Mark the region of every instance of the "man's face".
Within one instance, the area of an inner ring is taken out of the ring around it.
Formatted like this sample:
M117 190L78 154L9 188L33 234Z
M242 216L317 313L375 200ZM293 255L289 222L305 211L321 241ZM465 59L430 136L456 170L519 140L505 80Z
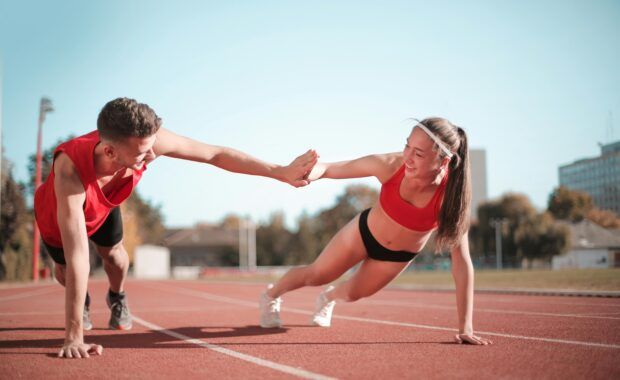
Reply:
M156 156L153 150L153 146L156 140L156 135L142 138L140 137L130 137L125 139L121 142L110 142L106 148L106 153L118 166L134 170L138 170L142 169L143 165L153 160Z

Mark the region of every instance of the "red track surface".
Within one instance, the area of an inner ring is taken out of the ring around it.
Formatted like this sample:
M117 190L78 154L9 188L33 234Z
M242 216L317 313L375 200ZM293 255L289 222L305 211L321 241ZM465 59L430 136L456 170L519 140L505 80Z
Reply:
M104 355L80 360L55 358L64 336L64 289L56 284L0 287L0 378L168 378L292 378L296 377L371 378L556 378L620 379L620 299L476 294L474 323L478 333L493 340L493 346L466 346L453 343L456 314L453 294L411 291L384 290L371 298L350 304L338 303L331 329L309 327L308 322L319 289L306 288L286 295L283 304L284 329L261 329L258 325L257 299L264 286L257 284L154 281L132 281L127 284L129 305L135 317L132 331L112 331L106 329L109 313L103 299L108 285L102 281L91 281L89 288L93 301L90 309L95 329L86 333L86 341L104 345Z

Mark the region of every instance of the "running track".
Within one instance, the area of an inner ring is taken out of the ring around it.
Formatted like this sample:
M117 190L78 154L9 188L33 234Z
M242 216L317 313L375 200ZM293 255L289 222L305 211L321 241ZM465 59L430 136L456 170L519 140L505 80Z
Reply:
M620 299L476 294L474 322L477 333L493 340L495 344L487 347L458 345L452 342L456 324L454 294L387 289L372 297L352 304L338 303L331 329L309 327L308 322L319 288L305 288L289 294L284 298L282 315L286 326L280 329L261 329L258 325L257 299L264 286L259 284L186 281L130 281L126 287L134 320L133 330L124 332L105 329L109 315L104 299L108 284L102 280L91 281L89 287L93 301L90 310L95 328L86 334L86 341L104 345L103 356L80 360L60 359L54 357L63 341L64 291L59 285L50 283L26 286L4 286L0 288L0 379L33 378L209 378L342 378L346 379L383 378L505 378L620 379Z

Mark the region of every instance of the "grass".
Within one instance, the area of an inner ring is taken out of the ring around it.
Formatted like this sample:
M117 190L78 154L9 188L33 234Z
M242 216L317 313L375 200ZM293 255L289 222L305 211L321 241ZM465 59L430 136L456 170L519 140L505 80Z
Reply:
M620 268L611 268L609 269L587 269L545 270L541 269L525 270L476 270L475 275L476 288L515 289L525 289L538 290L542 289L592 291L620 291ZM407 271L394 280L391 284L427 287L454 287L451 271ZM279 278L284 272L254 273L240 273L224 272L210 274L204 277L204 280L262 282L271 282Z
M549 289L560 290L564 289L590 291L620 291L620 268L612 268L610 269L585 269L547 270L538 269L534 270L477 270L475 274L476 288L521 289ZM413 272L405 272L395 280L394 284L400 284L430 286L453 286L453 281L451 273L447 271L441 272Z

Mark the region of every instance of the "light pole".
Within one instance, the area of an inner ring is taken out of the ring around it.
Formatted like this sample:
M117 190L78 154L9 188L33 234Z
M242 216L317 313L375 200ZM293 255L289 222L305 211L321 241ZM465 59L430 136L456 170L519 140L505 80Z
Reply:
M257 267L256 264L257 263L256 256L256 225L252 220L248 218L246 224L248 231L248 270L255 271Z
M492 218L489 225L495 228L495 235L496 257L496 265L498 270L502 270L502 231L503 225L507 223L509 219L503 218Z
M247 239L246 228L246 222L243 217L239 217L239 231L238 229L239 235L239 269L243 271L244 265L244 256L247 250L248 243Z
M40 102L40 106L38 124L37 151L36 160L35 185L35 192L41 184L41 166L42 156L41 152L42 138L42 128L45 118L46 113L53 111L51 100L45 97L43 97ZM33 256L32 260L33 266L33 278L34 282L37 282L39 277L38 267L39 253L40 248L39 245L39 230L35 219L33 225L34 234L33 241Z
M248 270L252 271L256 270L256 224L248 217L240 217L239 222L239 270Z

